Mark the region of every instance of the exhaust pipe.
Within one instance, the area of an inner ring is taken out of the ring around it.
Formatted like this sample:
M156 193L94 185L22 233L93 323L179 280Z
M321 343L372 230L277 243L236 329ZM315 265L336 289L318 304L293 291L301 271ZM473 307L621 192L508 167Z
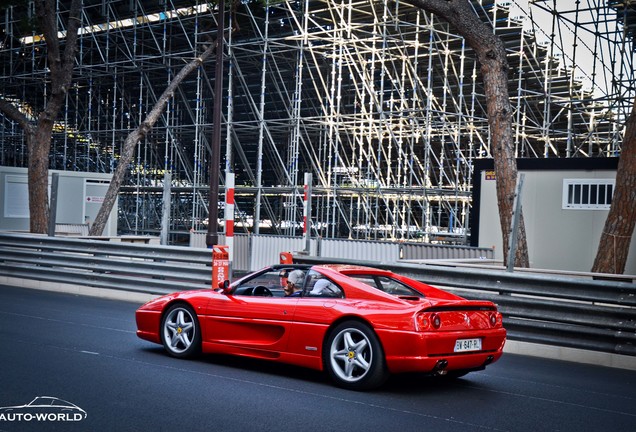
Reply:
M432 371L434 373L440 375L444 375L448 372L444 370L448 365L448 361L444 359L440 360L438 360Z

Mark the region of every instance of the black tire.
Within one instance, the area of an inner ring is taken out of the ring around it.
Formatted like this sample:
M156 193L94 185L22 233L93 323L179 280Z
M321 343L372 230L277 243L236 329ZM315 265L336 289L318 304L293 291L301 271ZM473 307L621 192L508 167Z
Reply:
M347 321L338 325L330 331L323 347L323 362L324 368L335 383L341 387L353 390L367 390L376 388L383 384L389 376L383 350L377 337L370 327L357 321Z
M162 318L160 332L163 345L166 350L171 356L179 358L189 358L199 354L201 347L201 335L199 322L195 312L189 305L182 303L171 305L164 314Z

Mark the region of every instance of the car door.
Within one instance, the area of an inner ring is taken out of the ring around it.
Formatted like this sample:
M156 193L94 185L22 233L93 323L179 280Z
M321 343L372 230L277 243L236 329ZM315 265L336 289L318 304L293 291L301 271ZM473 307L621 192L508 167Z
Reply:
M342 288L317 272L310 270L306 279L303 296L299 300L296 306L288 343L288 352L305 356L320 357L325 333L329 325L340 317L342 302L347 303Z
M298 297L284 297L280 272L272 270L245 281L236 286L232 294L216 296L209 302L201 318L204 329L204 343L213 344L213 350L262 357L272 357L285 350ZM272 296L264 296L268 293Z

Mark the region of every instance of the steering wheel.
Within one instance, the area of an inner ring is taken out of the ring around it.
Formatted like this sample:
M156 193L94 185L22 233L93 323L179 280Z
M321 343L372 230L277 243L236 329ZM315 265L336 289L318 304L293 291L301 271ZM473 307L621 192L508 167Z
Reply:
M271 291L266 287L261 285L254 287L253 293L252 294L253 296L257 296L272 297L273 295Z

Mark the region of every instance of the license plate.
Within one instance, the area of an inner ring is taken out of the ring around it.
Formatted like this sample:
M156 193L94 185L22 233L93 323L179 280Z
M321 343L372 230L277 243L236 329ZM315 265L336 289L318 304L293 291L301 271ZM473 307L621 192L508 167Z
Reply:
M473 339L463 339L457 340L455 345L454 352L480 351L482 348L481 339L477 338Z

